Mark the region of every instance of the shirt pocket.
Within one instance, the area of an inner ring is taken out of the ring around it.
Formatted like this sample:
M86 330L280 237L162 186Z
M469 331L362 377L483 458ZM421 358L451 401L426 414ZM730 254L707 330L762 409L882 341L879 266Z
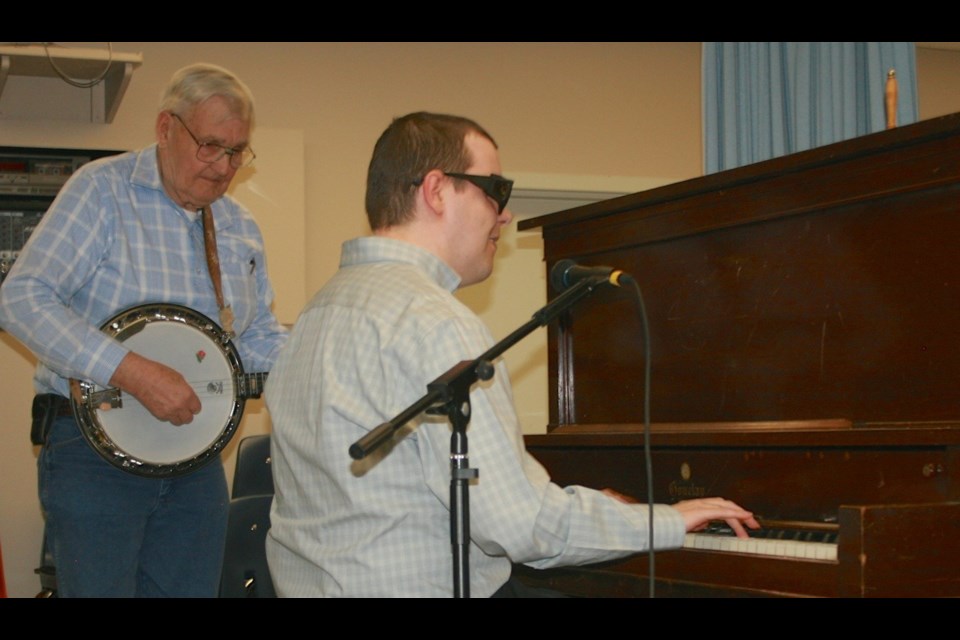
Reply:
M224 303L230 305L233 311L235 324L234 329L238 335L252 323L256 315L258 303L257 267L260 262L260 256L252 251L247 254L239 254L231 253L221 256L221 272L224 283Z

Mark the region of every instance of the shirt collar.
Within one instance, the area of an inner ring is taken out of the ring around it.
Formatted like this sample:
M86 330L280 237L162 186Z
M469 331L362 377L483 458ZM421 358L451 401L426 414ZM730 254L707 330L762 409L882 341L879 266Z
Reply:
M432 280L445 289L452 292L458 288L462 279L453 269L434 254L416 245L401 240L376 236L370 236L346 241L342 247L340 267L344 267L359 264L389 261L413 264L423 269Z
M135 185L161 191L163 190L158 167L157 150L157 144L155 143L138 152L131 180Z

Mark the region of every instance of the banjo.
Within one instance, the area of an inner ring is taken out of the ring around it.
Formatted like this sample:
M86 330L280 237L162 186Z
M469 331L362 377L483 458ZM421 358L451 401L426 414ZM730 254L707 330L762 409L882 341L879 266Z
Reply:
M104 323L100 329L140 355L167 365L180 373L191 385L201 401L202 409L191 423L178 426L157 419L131 395L124 396L119 389L101 387L89 382L71 379L71 404L81 433L98 454L119 469L138 475L150 477L169 477L183 474L200 467L218 456L234 435L239 425L246 400L262 395L267 373L244 374L240 357L228 334L208 317L187 307L173 304L146 304L122 311Z

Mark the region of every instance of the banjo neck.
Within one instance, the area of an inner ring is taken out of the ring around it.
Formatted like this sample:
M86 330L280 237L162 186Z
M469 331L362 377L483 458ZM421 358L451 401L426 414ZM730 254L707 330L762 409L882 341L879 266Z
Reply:
M243 374L238 376L236 393L238 397L244 399L251 399L260 398L264 391L265 384L268 372L258 372L256 373Z

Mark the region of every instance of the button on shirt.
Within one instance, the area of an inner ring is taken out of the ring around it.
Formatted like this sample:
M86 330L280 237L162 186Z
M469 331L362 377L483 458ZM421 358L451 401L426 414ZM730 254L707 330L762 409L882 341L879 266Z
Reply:
M127 351L122 344L98 331L104 321L126 308L149 303L178 303L216 320L219 312L204 254L202 226L198 212L184 211L165 194L158 171L156 144L137 152L131 152L86 164L68 180L28 241L0 291L0 324L41 358L34 382L39 393L52 392L68 395L68 378L75 377L106 386ZM251 214L227 195L213 203L224 298L234 311L237 348L246 371L268 371L286 336L270 308L274 295L267 276L262 236Z
M448 597L453 596L453 557L450 533L450 426L446 416L422 416L396 433L392 441L358 462L348 455L350 445L424 396L427 384L463 360L472 360L491 347L494 341L481 320L451 294L460 283L457 274L435 256L409 243L373 236L345 242L339 271L305 308L267 384L267 401L273 422L272 458L276 491L267 546L273 580L280 596L401 596ZM469 466L479 470L479 478L469 486L470 533L469 566L471 596L488 597L509 578L512 561L542 567L590 563L619 557L648 548L648 507L625 504L592 489L553 485L543 467L525 451L504 362L498 361L493 379L474 385L471 395L471 420L467 431ZM680 513L667 505L654 506L656 548L681 547L685 528Z

